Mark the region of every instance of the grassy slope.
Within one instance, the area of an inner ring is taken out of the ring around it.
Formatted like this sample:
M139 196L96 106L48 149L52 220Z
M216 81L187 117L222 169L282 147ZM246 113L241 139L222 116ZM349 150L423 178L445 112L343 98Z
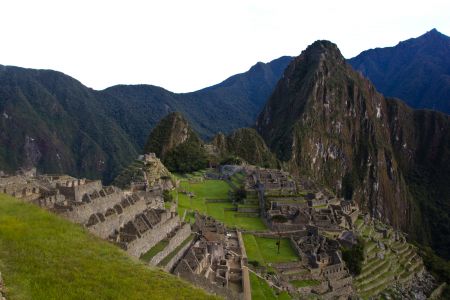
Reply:
M229 199L228 192L230 190L230 186L225 181L219 180L206 180L200 183L190 183L186 181L181 181L181 189L194 193L196 197L193 197L191 201L188 196L178 192L178 213L182 216L185 210L188 209L197 210L202 213L207 214L224 223L229 226L236 226L243 229L254 230L262 230L267 229L259 217L236 217L234 211L225 211L224 208L232 208L233 206L231 202L219 203L206 203L206 199Z
M84 229L61 218L32 205L22 203L15 199L5 195L0 195L0 269L3 275L5 283L8 288L8 299L195 299L205 299L210 298L204 292L158 269L150 269L140 262L133 260L118 248L87 233Z
M252 299L255 300L277 300L275 299L282 300L287 300L291 299L291 298L287 292L283 292L278 295L275 294L273 289L268 285L266 281L263 280L254 274L255 273L250 272L250 281L252 289Z

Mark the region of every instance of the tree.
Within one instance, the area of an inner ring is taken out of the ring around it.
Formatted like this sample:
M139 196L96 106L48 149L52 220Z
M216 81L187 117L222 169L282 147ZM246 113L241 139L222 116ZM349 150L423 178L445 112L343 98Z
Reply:
M364 260L364 241L360 238L358 238L358 240L357 244L350 248L343 247L342 252L342 256L349 270L352 275L356 276L360 274L362 269L362 264Z

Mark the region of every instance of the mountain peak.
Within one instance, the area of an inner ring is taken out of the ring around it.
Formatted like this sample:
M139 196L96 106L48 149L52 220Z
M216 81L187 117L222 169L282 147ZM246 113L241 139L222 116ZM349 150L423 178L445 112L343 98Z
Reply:
M418 37L417 39L424 39L431 40L440 39L444 39L448 40L450 38L444 34L440 32L435 28L434 28L424 34Z
M306 48L294 61L294 67L297 68L298 67L303 68L307 65L309 70L312 70L311 66L316 65L314 66L320 67L324 62L328 65L341 64L345 63L345 59L338 48L336 44L326 40L317 40Z

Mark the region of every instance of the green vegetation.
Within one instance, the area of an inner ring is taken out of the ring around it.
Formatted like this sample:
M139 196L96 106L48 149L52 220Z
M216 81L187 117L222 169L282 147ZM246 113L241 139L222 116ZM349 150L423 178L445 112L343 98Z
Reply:
M160 252L168 245L169 241L166 239L164 239L157 244L148 251L145 253L141 255L140 259L148 263L156 254Z
M203 169L207 166L207 157L205 151L199 142L193 139L189 139L188 141L177 146L173 149L168 152L166 157L164 158L163 162L170 171L175 172L183 173L187 173Z
M207 166L207 156L201 141L197 134L193 131L188 122L180 113L175 112L168 115L160 121L150 134L144 149L145 153L154 152L171 172L188 173L202 169Z
M275 168L278 166L278 162L274 154L270 150L262 138L256 130L252 128L239 128L225 138L225 143L222 143L222 139L216 139L212 141L219 150L224 158L222 161L225 163L239 164L243 160L251 164L271 168Z
M280 241L280 253L278 253L278 247L277 245L278 239L265 238L256 236L251 234L244 234L243 238L249 262L256 262L256 264L262 266L266 266L270 263L290 262L294 262L299 260L298 256L295 252L290 243L289 239L283 237Z
M364 245L365 243L363 239L359 238L358 239L358 243L352 247L350 248L346 248L342 249L342 255L345 262L349 270L352 274L352 275L356 276L360 274L362 269L362 265L364 260Z
M294 280L290 282L292 285L298 288L305 287L315 286L320 284L320 281L316 280Z
M447 283L446 287L443 294L443 299L450 299L450 286L447 284L450 284L450 262L436 255L433 250L429 247L419 246L421 245L416 244L419 248L419 252L423 260L426 267L435 277L438 281Z
M30 204L23 203L18 200L5 195L0 195L0 268L6 285L8 289L8 299L138 299L202 299L213 298L202 291L161 270L148 267L143 263L132 259L117 247L90 234L81 227Z
M250 272L250 278L252 297L253 300L287 300L291 299L290 295L286 292L281 292L278 296L274 291L271 287L270 287L266 281L260 278L252 272Z
M226 225L232 227L236 227L249 230L263 230L267 228L259 217L249 217L244 215L240 215L235 211L235 207L229 199L230 186L227 182L220 180L204 180L203 182L191 183L185 180L180 183L180 191L190 192L194 194L192 198L182 192L178 192L178 212L182 217L185 210L192 211L196 211L211 216L217 220L222 222ZM187 214L188 219L185 221L189 221L193 222L193 214ZM222 200L222 202L209 202L209 200L216 200L218 199ZM176 191L172 191L172 195L176 198Z

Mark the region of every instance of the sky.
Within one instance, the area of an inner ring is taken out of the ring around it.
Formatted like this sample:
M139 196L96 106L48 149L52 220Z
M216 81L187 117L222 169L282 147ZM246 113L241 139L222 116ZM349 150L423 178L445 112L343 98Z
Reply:
M367 49L378 47L394 46L401 40L419 36L434 28L450 36L450 0L409 1L399 0L366 1L362 0L321 1L281 0L276 1L256 0L166 0L162 1L142 0L117 1L113 0L57 0L0 0L0 64L32 68L58 70L75 78L91 88L101 89L118 84L150 84L160 86L175 92L190 92L218 83L232 75L246 71L258 61L267 62L284 55L297 56L311 43L319 39L327 39L337 44L344 56L350 58Z

